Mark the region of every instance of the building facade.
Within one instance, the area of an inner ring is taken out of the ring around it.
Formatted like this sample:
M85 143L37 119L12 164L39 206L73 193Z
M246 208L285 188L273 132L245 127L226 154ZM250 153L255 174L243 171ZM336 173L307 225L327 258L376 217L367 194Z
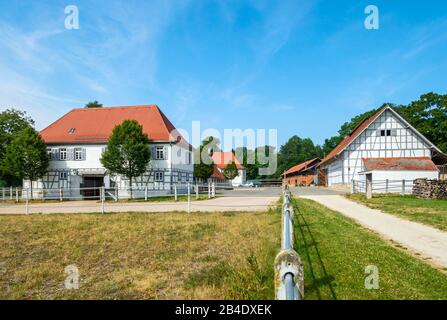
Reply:
M372 116L364 121L358 126L333 150L324 158L319 167L319 184L329 186L337 184L349 184L353 180L364 180L367 169L365 165L365 159L379 159L398 158L409 159L414 162L418 162L418 158L428 158L430 161L435 155L443 153L438 148L413 127L391 107L385 106ZM415 172L409 172L405 173L405 170L398 170L402 172L394 174L392 168L388 168L385 173L389 177L395 176L401 178L408 178L408 180L415 178L433 178L433 172L420 171L415 177ZM377 176L384 177L379 174Z
M72 197L88 198L91 193L96 196L97 192L84 191L81 189L104 187L108 189L120 189L121 193L126 193L125 189L130 187L129 180L125 177L109 173L102 165L100 161L102 154L106 149L108 140L114 127L120 124L125 120L136 120L143 126L143 130L148 136L150 141L151 157L146 173L133 180L132 187L138 189L147 188L153 195L160 195L170 193L174 184L185 184L193 181L193 165L192 148L184 138L178 134L175 128L158 107L154 105L146 106L118 107L86 109L74 109L42 131L41 134L47 145L50 162L48 173L40 180L33 183L33 189L46 189L47 195L53 190L57 193L60 188L71 190ZM25 180L24 187L28 187L30 182Z

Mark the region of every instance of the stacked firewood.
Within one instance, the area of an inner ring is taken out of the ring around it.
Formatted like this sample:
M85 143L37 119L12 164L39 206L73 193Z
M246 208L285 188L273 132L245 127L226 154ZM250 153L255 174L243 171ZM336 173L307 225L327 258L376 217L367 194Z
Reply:
M432 199L447 199L447 181L436 180L420 179L415 179L413 186L413 195L423 198Z

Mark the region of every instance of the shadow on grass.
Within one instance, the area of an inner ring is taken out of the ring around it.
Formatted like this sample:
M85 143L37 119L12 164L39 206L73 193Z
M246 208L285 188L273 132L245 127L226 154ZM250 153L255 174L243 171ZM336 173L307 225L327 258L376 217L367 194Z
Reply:
M328 274L320 253L317 242L314 237L310 226L305 217L296 204L294 206L295 210L296 208L294 226L299 230L299 234L295 238L295 248L301 253L305 254L304 268L308 268L308 273L306 269L304 274L309 274L312 278L311 283L306 288L306 290L316 293L318 300L322 300L321 288L325 288L329 289L331 300L338 300L332 283L335 279L333 275ZM299 243L301 239L302 243Z

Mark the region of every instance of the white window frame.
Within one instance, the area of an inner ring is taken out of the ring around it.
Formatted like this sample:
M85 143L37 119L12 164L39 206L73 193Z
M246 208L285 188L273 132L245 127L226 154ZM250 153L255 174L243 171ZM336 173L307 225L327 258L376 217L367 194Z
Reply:
M164 160L165 158L165 148L163 147L157 146L155 149L155 159L158 160Z
M154 177L155 182L164 182L164 172L158 171L159 172L155 172Z
M60 148L59 151L59 160L64 161L66 161L68 156L67 149L65 148Z
M75 148L74 151L74 160L76 161L80 161L84 160L83 157L83 149L81 148Z
M59 179L60 181L64 181L68 180L68 172L64 171L60 171L62 172L59 172Z

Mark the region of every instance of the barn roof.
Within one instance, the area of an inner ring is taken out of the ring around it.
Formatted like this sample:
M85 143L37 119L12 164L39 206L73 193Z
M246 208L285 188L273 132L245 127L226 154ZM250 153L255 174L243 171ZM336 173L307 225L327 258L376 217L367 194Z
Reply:
M108 141L114 127L120 124L125 120L136 120L143 126L143 130L152 141L169 141L173 142L178 141L177 136L183 142L187 144L186 140L178 134L174 126L163 113L157 105L144 105L142 106L113 107L73 109L69 112L40 132L46 143L103 143Z
M294 166L286 171L285 173L284 171L284 175L288 175L294 173L298 173L304 170L308 169L309 166L312 166L317 162L321 160L319 158L315 158L310 160L309 160Z
M366 171L382 170L385 171L438 171L437 167L429 157L414 157L410 158L406 157L399 158L362 158Z
M211 176L213 178L221 180L226 180L225 176L222 173L217 167L218 166L214 165L213 172Z
M240 163L236 157L233 152L214 152L212 156L212 159L216 166L220 169L225 169L227 165L231 162L235 163L237 168L240 169L244 169L244 166Z
M390 106L386 105L370 117L361 122L357 127L352 130L350 134L346 136L342 142L338 145L324 158L320 164L320 166L329 162L332 160L342 152L365 130L384 112L387 110L389 110L398 118L405 123L408 127L412 129L437 152L442 153L440 149L438 148L417 130L413 127L399 114Z

